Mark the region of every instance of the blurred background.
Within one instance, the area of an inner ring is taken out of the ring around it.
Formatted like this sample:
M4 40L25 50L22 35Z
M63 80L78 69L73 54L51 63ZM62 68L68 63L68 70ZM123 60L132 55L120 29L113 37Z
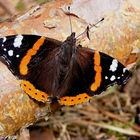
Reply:
M73 107L66 107L62 108L49 117L47 117L26 129L22 130L19 135L17 135L18 139L23 140L55 140L53 139L62 140L140 140L140 65L139 60L135 67L132 78L127 84L120 87L118 86L114 86L108 89L105 93L100 96L94 98L91 102L86 104ZM19 15L25 12L32 7L39 4L43 4L48 2L52 0L0 0L0 18L1 22L6 19Z
M25 11L34 6L38 4L41 4L46 3L52 0L0 0L0 16L1 18L5 18L10 16L17 15L19 13L25 12Z

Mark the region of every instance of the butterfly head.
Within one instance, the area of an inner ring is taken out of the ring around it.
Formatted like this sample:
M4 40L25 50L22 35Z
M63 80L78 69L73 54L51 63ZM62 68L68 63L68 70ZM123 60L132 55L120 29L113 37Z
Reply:
M74 31L70 36L69 35L65 41L66 42L71 45L73 45L71 46L75 45L76 42L75 33Z
M60 56L62 61L65 61L65 63L69 63L71 59L73 52L74 51L76 46L76 42L75 33L74 32L68 37L67 38L62 44L61 47L61 56Z

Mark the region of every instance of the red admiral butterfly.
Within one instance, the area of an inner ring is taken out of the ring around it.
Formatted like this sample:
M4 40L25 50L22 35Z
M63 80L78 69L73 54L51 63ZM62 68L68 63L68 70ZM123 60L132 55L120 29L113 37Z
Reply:
M18 35L8 36L0 39L0 56L4 59L7 64L9 68L21 81L21 86L24 91L32 98L45 103L49 101L51 103L57 101L61 105L73 105L80 104L84 102L89 100L92 96L100 94L103 91L108 87L116 83L119 84L123 84L129 79L130 75L129 71L119 62L115 59L101 52L95 51L91 49L82 47L81 45L77 45L76 42L75 33L73 33L63 42L59 41L49 38L33 35Z

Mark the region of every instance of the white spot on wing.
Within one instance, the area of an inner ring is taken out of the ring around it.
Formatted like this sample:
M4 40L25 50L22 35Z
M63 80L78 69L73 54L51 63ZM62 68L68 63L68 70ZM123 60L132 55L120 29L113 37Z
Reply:
M105 79L108 79L107 75L106 77L105 75Z
M115 75L111 76L110 81L113 81L117 78L114 76Z
M3 43L8 39L5 37L3 37Z
M9 56L13 56L13 50L9 50L8 53Z
M2 50L7 51L7 49L5 48Z
M110 66L110 70L109 68L110 71L115 72L117 69L118 65L118 61L115 59L114 58L111 65Z
M125 73L127 69L125 68L123 68L123 73Z
M15 47L21 48L20 47L22 43L23 37L22 35L21 35L17 35L15 39L13 44L14 46Z
M19 58L19 55L16 55L17 58Z
M120 79L120 77L117 77L117 79Z

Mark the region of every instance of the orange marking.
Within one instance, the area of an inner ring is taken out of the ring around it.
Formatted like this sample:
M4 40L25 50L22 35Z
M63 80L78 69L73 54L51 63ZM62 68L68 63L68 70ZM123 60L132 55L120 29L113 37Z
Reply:
M99 87L101 83L102 78L101 75L102 69L100 65L100 60L101 62L100 57L100 53L96 51L94 55L94 69L96 73L95 76L95 82L91 85L90 89L93 91L96 91Z
M19 68L20 72L20 74L25 75L28 73L28 65L33 55L34 56L40 48L43 43L44 43L45 39L45 37L40 37L42 38L38 39L31 49L28 50L26 54L21 61Z
M33 84L32 84L28 81L22 80L21 83L21 87L23 90L25 92L31 97L37 100L37 101L46 102L48 99L48 94L46 94L46 93L39 90L34 87Z
M91 98L87 93L83 93L81 94L80 94L76 96L67 96L60 98L60 102L59 100L60 105L67 105L68 106L80 104L86 102L90 100Z

